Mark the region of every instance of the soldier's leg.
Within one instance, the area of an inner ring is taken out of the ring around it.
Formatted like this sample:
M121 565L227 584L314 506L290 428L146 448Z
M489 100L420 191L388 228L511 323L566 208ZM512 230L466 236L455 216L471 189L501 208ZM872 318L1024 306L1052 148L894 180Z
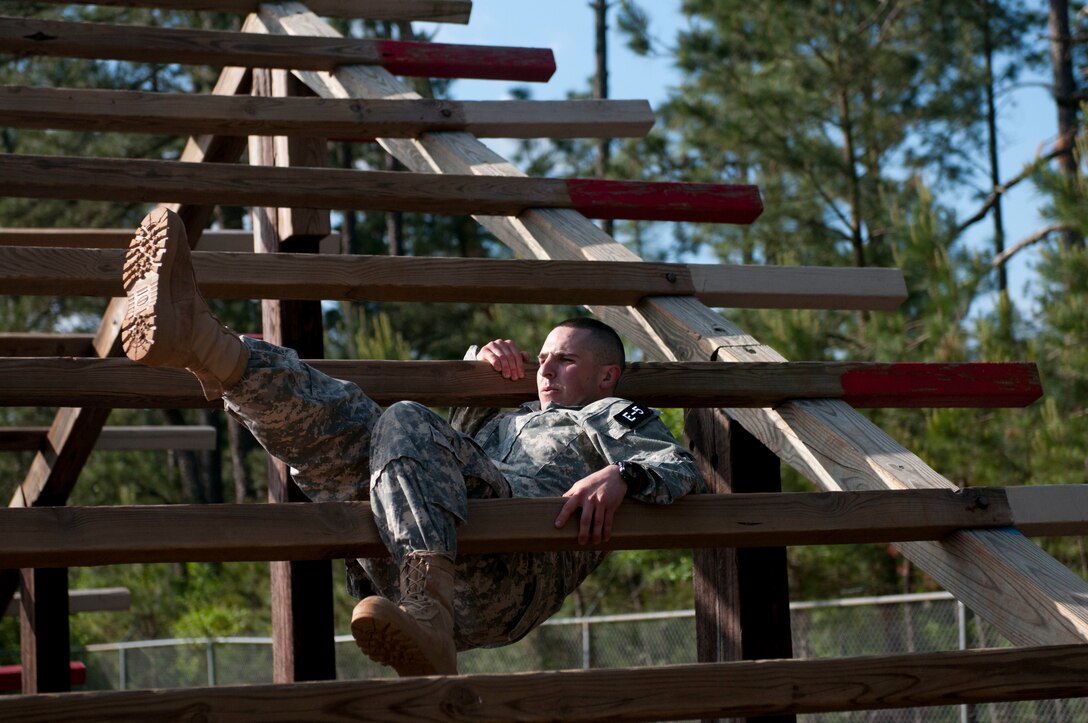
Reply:
M380 414L380 408L354 383L333 378L300 361L296 351L251 338L242 338L249 350L249 364L241 379L223 394L225 409L245 425L269 453L288 464L299 487L314 501L366 500L369 493L371 432Z
M467 499L510 496L510 488L503 476L471 438L458 432L424 406L409 402L392 405L380 418L374 430L372 452L371 499L376 524L398 572L399 605L390 601L395 595L385 567L371 577L384 595L364 598L353 611L352 632L361 649L378 662L392 666L402 675L456 674L456 646L454 640L454 592L456 584L454 561L457 548L456 525L467 517ZM364 567L381 567L375 562L364 562Z

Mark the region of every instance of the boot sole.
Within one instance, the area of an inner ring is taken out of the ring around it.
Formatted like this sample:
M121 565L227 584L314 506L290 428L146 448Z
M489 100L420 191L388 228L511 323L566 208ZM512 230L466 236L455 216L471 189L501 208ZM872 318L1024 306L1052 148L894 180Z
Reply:
M129 359L155 366L179 366L185 361L185 356L165 342L174 339L178 331L170 291L169 277L178 254L178 243L185 243L183 223L177 215L166 209L156 209L143 219L126 252L122 280L128 302L126 313L121 326L121 337L123 350Z
M402 634L398 628L385 621L371 617L363 617L352 621L351 630L358 646L368 657L378 663L393 667L401 677L435 675L439 673L414 642Z

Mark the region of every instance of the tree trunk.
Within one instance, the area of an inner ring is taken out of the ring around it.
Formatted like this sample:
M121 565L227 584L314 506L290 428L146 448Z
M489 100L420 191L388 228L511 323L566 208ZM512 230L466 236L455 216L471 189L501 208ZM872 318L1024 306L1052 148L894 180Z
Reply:
M1048 30L1053 78L1053 93L1057 107L1058 135L1056 150L1062 151L1057 157L1059 168L1072 178L1077 172L1074 154L1076 135L1077 110L1071 48L1072 42L1070 28L1068 0L1049 0ZM1069 229L1063 233L1063 241L1067 247L1079 244L1081 240L1077 233Z
M598 99L605 99L609 98L607 59L607 14L609 6L607 0L594 0L593 7L595 13L596 27L595 37L596 57L596 71L594 79L593 98ZM598 141L596 161L596 177L601 178L607 178L611 151L611 139L603 138ZM610 218L601 221L601 227L610 237L614 234L614 222Z

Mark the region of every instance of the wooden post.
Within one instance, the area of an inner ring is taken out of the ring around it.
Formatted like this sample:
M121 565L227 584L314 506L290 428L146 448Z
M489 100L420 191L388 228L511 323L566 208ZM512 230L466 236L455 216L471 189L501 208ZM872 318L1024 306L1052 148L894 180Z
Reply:
M784 658L792 658L786 551L781 548L731 548L697 549L693 551L693 578L696 614L697 653L699 662L720 662ZM712 493L781 492L779 458L719 409L691 409L685 414L685 438ZM795 715L760 717L760 721L795 722Z
M276 683L336 679L331 568L329 561L272 561L271 567L273 642L273 679ZM328 212L283 208L253 208L254 251L261 253L289 252L317 253L320 239L329 234ZM320 302L264 300L262 304L263 336L268 341L293 348L304 358L320 358L324 355ZM250 163L257 165L324 165L325 142L321 139L252 136L250 140ZM287 465L272 457L269 470L269 502L295 502L307 499L291 479ZM295 81L283 71L253 70L253 95L289 96Z
M69 661L70 648L67 568L43 568L39 569L25 569L21 571L21 627L22 694L31 694L51 692L67 692L71 690Z

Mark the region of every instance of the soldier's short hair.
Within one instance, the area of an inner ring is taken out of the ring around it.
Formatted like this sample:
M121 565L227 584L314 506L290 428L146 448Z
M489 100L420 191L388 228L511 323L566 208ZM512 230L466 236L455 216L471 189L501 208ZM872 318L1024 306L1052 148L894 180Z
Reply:
M584 330L590 332L593 345L594 358L598 364L607 365L614 364L620 367L621 373L625 368L625 352L623 343L617 332L609 325L594 318L588 317L573 317L560 322L555 328L565 327Z

